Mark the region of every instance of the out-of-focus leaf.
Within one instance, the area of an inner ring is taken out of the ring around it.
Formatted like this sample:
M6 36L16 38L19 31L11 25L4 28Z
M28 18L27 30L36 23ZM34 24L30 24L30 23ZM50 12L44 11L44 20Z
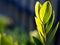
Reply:
M18 45L18 42L17 41L12 44L14 45Z
M4 33L5 34L1 34L1 45L7 45L6 40L6 34Z
M51 17L46 25L46 30L45 28L46 34L50 31L50 30L54 22L55 14L53 10Z
M43 45L40 41L40 40L35 37L33 37L33 39L36 45Z
M35 31L30 31L30 36L32 37L33 36L39 38L39 36L37 30L33 30Z
M26 45L35 45L33 42L29 41L27 41Z
M52 12L52 7L50 2L48 1L47 1L41 6L40 13L40 18L45 25L49 20L51 16Z
M38 33L41 33L43 36L44 37L43 29L41 28L43 28L41 22L40 24L41 21L37 18L35 16L35 19L37 27Z
M1 25L6 26L4 25L9 24L9 18L0 14L0 26L3 26Z
M49 38L48 39L47 43L50 44L50 43L54 37L58 28L59 24L59 21L51 33Z
M19 44L16 42L14 44L12 37L8 35L7 36L5 32L4 34L1 34L0 38L1 36L1 38L0 42L1 40L0 44L3 45L14 45L12 44L17 45Z
M7 45L13 45L13 41L12 37L8 35L6 38L6 41Z
M0 45L1 45L1 33L0 35Z
M0 33L3 33L5 29L5 27L8 23L9 25L9 18L0 14Z
M39 39L40 39L39 36L38 32L36 31L38 30L35 30L30 32L30 36L31 42L33 42L34 44L33 36Z

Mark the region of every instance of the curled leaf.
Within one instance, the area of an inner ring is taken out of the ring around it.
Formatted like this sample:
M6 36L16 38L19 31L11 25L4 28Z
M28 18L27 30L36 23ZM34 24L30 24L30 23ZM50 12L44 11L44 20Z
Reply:
M46 29L46 34L49 32L53 25L55 16L55 14L53 10L51 17L46 25L45 31Z
M40 17L43 23L46 24L50 18L52 13L52 7L50 2L48 1L47 1L41 6L40 13Z

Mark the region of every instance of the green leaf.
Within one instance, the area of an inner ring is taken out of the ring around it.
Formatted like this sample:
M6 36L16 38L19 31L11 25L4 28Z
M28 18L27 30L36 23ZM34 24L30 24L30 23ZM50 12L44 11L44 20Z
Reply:
M0 16L0 26L6 26L4 25L9 24L9 18L5 16L4 17L1 13Z
M43 45L40 41L40 40L35 37L33 37L33 39L36 45Z
M6 34L4 33L5 34L1 34L1 45L7 45L6 40Z
M17 41L12 44L14 45L18 45L18 42Z
M51 29L54 22L55 14L53 10L51 17L47 23L46 26L46 30L45 28L46 34L51 30L49 29Z
M52 7L50 2L48 1L47 1L41 6L40 13L40 17L43 23L46 24L49 20L51 16L52 12Z
M39 33L40 37L40 41L41 41L43 45L45 45L45 38L41 35L43 34Z
M50 43L54 37L58 28L59 24L59 21L51 33L49 38L48 39L47 43L50 44Z
M13 45L13 40L11 36L7 35L6 40L7 45Z

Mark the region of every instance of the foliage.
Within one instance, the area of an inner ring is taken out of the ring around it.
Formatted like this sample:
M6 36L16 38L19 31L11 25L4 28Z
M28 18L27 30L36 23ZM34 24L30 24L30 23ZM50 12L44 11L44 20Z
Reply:
M0 34L0 45L18 45L17 41L14 41L12 37L4 33L2 34Z
M6 35L3 33L7 33L9 37L10 38L9 34L10 35L14 38L13 39L18 41L19 43L19 45L26 45L26 44L29 40L29 38L27 32L23 29L25 28L20 27L22 28L16 26L12 29L8 28L9 27L6 28L7 25L10 25L10 21L9 18L3 15L0 15L0 32L2 35ZM17 42L14 42L14 45L17 45ZM7 40L9 40L8 38ZM4 43L3 41L2 43ZM28 39L25 39L26 38Z
M20 29L20 27L18 28L16 27L13 29L10 30L10 29L7 29L5 30L5 27L7 24L10 24L10 22L9 19L7 17L0 15L0 45L49 45L54 37L55 36L57 29L59 25L59 22L56 24L56 26L54 26L54 29L52 29L52 27L54 22L54 19L55 19L55 13L54 13L54 10L52 9L52 5L51 4L50 1L47 1L42 4L41 5L39 1L37 1L35 6L35 14L37 15L35 16L35 22L36 22L37 29L38 31L32 31L29 34L28 33L26 33L26 31L24 30L24 28ZM51 31L51 32L47 40L47 38L46 36L47 36L47 34ZM30 34L30 38L29 38L29 34ZM16 42L15 40L17 40ZM52 32L51 29L52 29ZM8 33L6 34L6 33ZM10 36L10 35L12 35ZM11 37L11 36L13 36ZM12 38L13 37L13 39ZM30 39L32 39L30 40ZM17 42L17 41L19 41ZM19 42L19 44L18 43ZM8 34L8 35L7 35Z
M37 1L35 7L35 15L36 13L35 20L36 24L39 35L40 39L40 43L37 42L39 39L33 36L33 38L36 44L36 45L40 44L38 45L42 44L40 45L49 45L54 37L58 28L59 24L59 21L54 28L53 30L52 27L54 22L55 14L52 8L52 6L50 2L51 1L47 1L42 4L41 5L39 1ZM51 31L51 33L49 37L48 36L48 40L46 36L48 35L47 34ZM52 28L52 32L51 30Z
M11 24L9 22L9 18L7 18L7 17L2 15L1 13L0 15L0 33L4 32L5 28L6 25Z

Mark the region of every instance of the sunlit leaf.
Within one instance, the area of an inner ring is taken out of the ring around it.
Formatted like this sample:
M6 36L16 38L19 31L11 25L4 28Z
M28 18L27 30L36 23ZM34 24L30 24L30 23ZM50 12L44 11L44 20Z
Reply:
M41 28L43 28L40 20L38 20L40 19L35 17L35 19L37 27L38 33L41 33L43 36L44 37L43 29Z
M50 44L50 43L54 37L58 28L59 24L59 21L51 33L48 39L47 43Z
M46 30L46 34L49 32L54 22L55 14L53 10L51 17L46 25L46 29L44 30Z
M50 18L52 13L52 7L50 2L49 1L45 1L47 2L43 3L42 7L41 5L40 13L40 17L43 23L46 24Z
M39 1L37 1L35 5L35 11L36 17L38 17L39 19L39 14L41 5Z

